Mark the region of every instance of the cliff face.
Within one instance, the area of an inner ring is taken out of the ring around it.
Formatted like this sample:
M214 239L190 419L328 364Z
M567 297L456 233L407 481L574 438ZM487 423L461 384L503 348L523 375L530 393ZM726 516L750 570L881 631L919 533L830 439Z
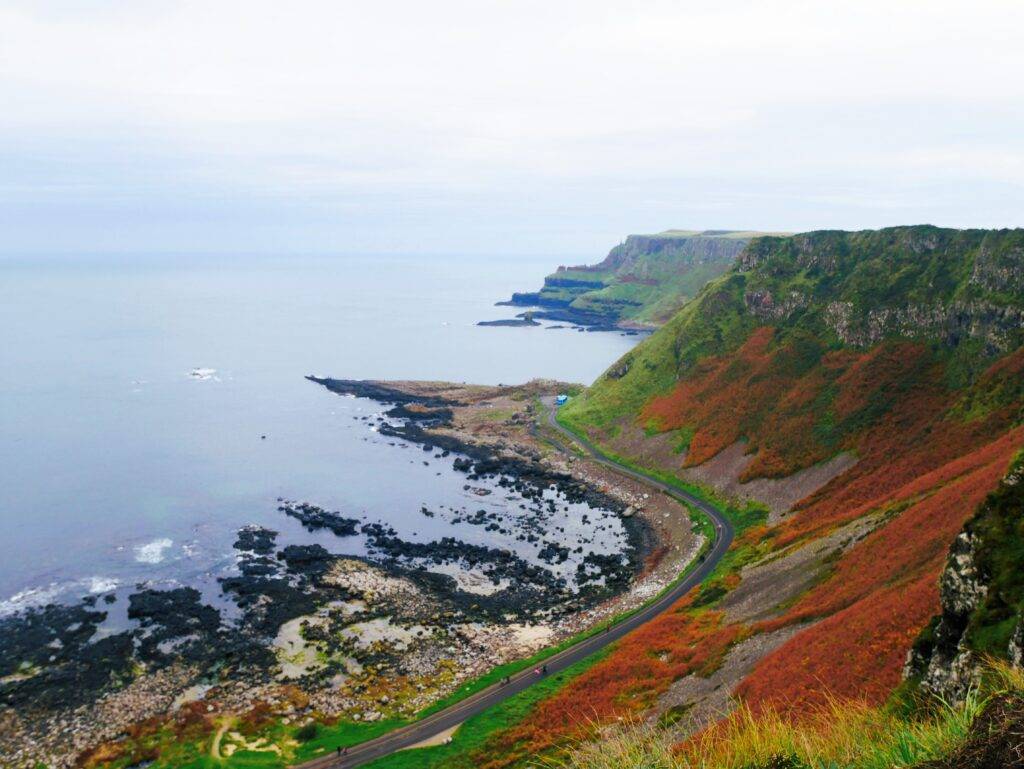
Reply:
M719 264L729 267L750 241L753 234L729 231L705 231L696 233L669 231L658 235L631 235L621 244L613 248L602 262L594 267L585 269L613 271L620 275L631 275L639 279L661 279L673 273L704 264Z
M540 291L513 294L512 304L545 308L547 317L592 326L612 327L619 324L647 326L660 324L697 293L702 286L728 269L756 233L727 231L687 231L672 230L656 235L631 235L622 243L613 248L601 263L589 266L561 267L546 278Z
M932 340L952 348L968 340L979 342L989 356L1008 351L1024 343L1024 231L951 230L922 226L850 233L825 231L784 238L764 238L753 243L738 260L737 269L750 276L744 298L749 312L761 321L786 321L808 311L817 315L823 326L845 345L867 347L892 336Z
M921 689L938 695L950 702L962 701L970 687L978 681L988 657L1005 659L1018 666L1024 662L1024 559L1024 455L1019 455L997 488L986 500L955 540L940 579L941 611L921 634L909 653L903 677L918 681Z

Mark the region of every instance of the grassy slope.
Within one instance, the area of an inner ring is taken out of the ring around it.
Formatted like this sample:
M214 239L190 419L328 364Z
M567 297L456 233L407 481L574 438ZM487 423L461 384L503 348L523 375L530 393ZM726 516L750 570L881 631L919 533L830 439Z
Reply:
M887 769L928 765L929 769L974 769L1006 765L1000 749L1012 751L1013 738L1005 726L1018 727L1024 706L1024 678L1019 671L997 666L982 686L959 705L938 704L931 710L911 716L897 709L868 707L855 702L834 702L799 724L775 714L755 714L745 708L677 749L667 735L647 725L631 724L607 734L601 742L579 744L557 765L569 769ZM979 721L993 725L992 732L979 727Z
M471 769L479 765L477 761L492 735L521 721L540 701L558 691L569 680L579 675L597 663L605 656L606 652L598 653L572 666L565 671L538 682L530 688L481 714L468 719L456 732L451 743L419 749L404 751L376 760L366 766L370 769Z
M654 236L632 236L612 250L603 263L592 267L562 269L547 277L541 295L544 299L570 303L571 308L617 320L656 325L662 323L699 291L701 287L721 274L730 266L742 246L758 232L708 232L671 230ZM565 281L583 282L590 285L559 285Z
M758 526L736 541L739 554L714 584L725 591L739 580L738 564L798 540L819 535L847 519L882 512L887 522L833 563L832 572L773 621L739 628L723 623L714 608L717 591L640 634L636 642L541 706L527 721L495 739L495 767L580 734L575 725L588 717L613 718L648 704L663 682L691 669L694 658L712 666L738 638L812 619L821 621L766 657L738 690L756 712L817 708L824 690L881 703L897 683L906 648L937 608L937 580L951 539L998 481L1024 438L1021 383L1024 366L1020 332L979 322L965 328L945 324L880 326L878 312L915 306L938 312L953 306L1014 311L1024 304L1021 288L1022 231L954 231L917 227L860 233L816 233L795 238L764 238L751 245L742 264L710 283L662 329L619 361L585 394L562 410L564 422L616 451L615 439L624 421L637 420L650 431L678 430L709 456L739 437L748 439L763 475L783 475L847 449L861 457L858 465L801 504L784 525L769 530ZM666 666L658 671L643 650L658 651ZM828 313L838 305L846 309L841 325ZM766 295L774 302L768 313L756 303Z

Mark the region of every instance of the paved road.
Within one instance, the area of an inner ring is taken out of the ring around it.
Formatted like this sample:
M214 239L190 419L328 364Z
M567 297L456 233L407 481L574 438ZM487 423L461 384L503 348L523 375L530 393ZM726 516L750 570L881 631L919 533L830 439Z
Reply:
M556 674L621 638L666 610L707 576L729 548L733 537L733 528L722 512L708 502L650 476L622 465L608 457L589 441L577 437L557 422L553 399L543 399L549 425L571 442L578 444L595 460L622 474L636 479L680 501L698 508L708 515L714 526L715 542L702 563L692 572L657 599L621 622L546 659L549 676ZM539 679L531 668L510 677L510 682L503 685L495 684L435 714L371 740L352 747L344 755L330 754L300 765L299 769L349 769L426 740L476 715L525 690Z

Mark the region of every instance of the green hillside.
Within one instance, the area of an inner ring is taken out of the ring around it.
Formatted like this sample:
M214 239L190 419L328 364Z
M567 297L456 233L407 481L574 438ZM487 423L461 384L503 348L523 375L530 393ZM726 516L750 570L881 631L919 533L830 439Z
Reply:
M587 325L612 326L617 324L641 326L658 325L666 320L701 289L709 281L722 274L757 233L745 231L723 231L669 230L655 235L631 235L622 243L613 248L601 263L589 266L562 267L547 277L540 292L513 294L512 303L523 306L539 306L545 308L548 317Z
M704 358L737 350L760 325L779 329L772 343L777 348L790 345L793 366L813 366L827 351L847 347L863 349L890 338L922 340L950 359L950 385L966 383L987 362L1024 342L1024 230L957 230L918 226L857 232L822 231L784 237L760 237L753 239L733 267L709 283L659 331L613 365L588 392L565 409L565 418L582 427L598 427L639 407L655 394L664 392Z

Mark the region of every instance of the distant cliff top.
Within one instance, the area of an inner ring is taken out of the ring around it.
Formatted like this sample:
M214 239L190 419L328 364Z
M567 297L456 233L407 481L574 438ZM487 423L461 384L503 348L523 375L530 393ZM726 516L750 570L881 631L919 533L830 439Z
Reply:
M515 294L511 302L524 306L541 306L548 317L594 326L657 326L668 318L706 284L729 268L754 237L778 234L746 230L695 230L671 229L660 233L629 235L624 241L612 248L602 262L593 265L561 266L546 279L540 292Z

